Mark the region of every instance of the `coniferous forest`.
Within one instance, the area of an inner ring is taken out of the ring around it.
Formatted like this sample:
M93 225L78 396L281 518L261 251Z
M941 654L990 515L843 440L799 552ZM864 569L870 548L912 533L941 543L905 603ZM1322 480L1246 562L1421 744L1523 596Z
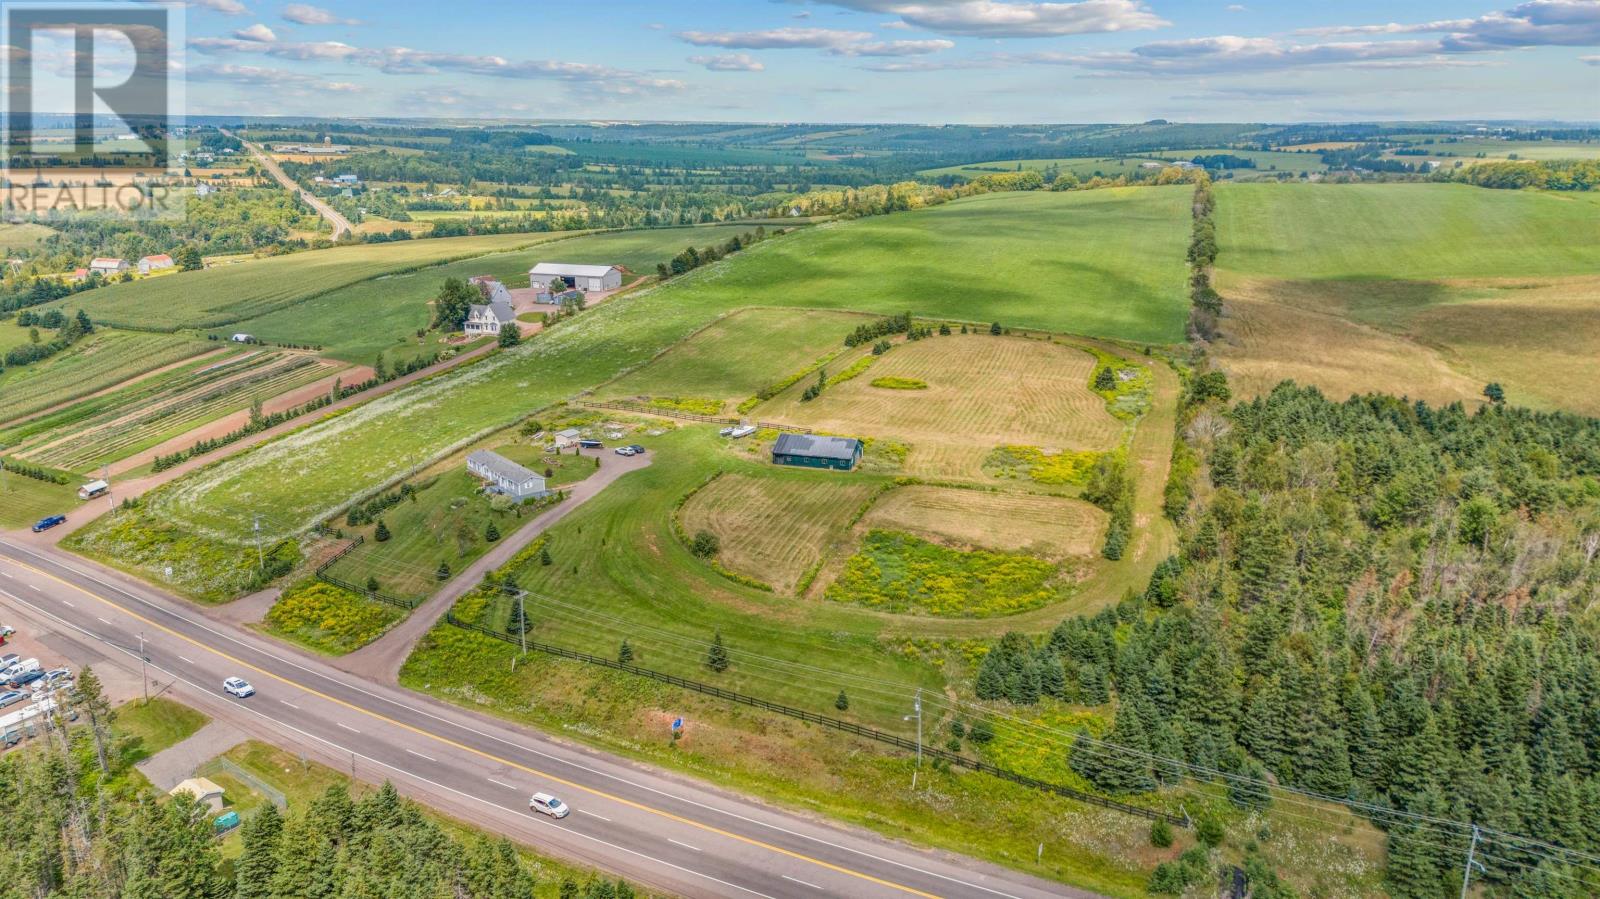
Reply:
M342 782L306 804L293 804L283 813L270 803L246 814L239 835L240 852L225 852L212 824L216 814L186 794L164 797L133 772L127 755L119 751L109 709L89 671L84 672L72 701L81 714L75 723L53 722L50 730L0 759L0 806L5 807L9 833L0 844L0 897L63 897L140 899L435 899L439 897L629 899L636 894L626 882L591 879L582 886L572 878L542 884L509 841L453 834L388 785L355 799Z
M1600 887L1592 863L1600 853L1600 643L1594 621L1600 586L1600 420L1489 404L1477 412L1372 395L1333 403L1315 390L1284 383L1266 397L1233 405L1191 394L1182 421L1185 448L1200 465L1178 466L1167 504L1180 523L1180 552L1160 565L1145 592L1093 617L1064 620L1042 643L1011 634L991 651L976 680L979 697L1027 704L1044 695L1105 710L1113 725L1101 741L1081 735L1070 756L1073 769L1102 790L1144 794L1187 777L1222 781L1237 806L1264 805L1279 786L1344 801L1388 833L1387 887L1400 898L1457 895L1473 824L1481 829L1475 854L1491 892L1519 896L1593 896Z

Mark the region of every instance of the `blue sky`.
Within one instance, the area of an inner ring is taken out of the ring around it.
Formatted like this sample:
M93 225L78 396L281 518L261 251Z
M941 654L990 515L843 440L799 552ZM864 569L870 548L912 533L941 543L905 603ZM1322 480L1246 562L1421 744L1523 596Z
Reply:
M267 0L191 0L187 17L188 106L191 113L588 119L1002 123L1133 121L1159 117L1180 121L1282 121L1494 118L1600 120L1600 0L1345 2L1197 2L1193 0L738 0L493 3L472 0L296 3Z

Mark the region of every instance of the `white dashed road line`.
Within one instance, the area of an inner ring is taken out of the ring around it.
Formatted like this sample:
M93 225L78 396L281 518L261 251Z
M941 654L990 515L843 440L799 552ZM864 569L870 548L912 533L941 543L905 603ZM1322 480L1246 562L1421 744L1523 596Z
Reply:
M669 838L668 841L682 847L690 849L697 852L703 851L698 847Z
M579 813L610 823L611 819L597 814L580 809Z
M340 727L354 733L360 733L360 731L342 722L336 722Z
M411 754L428 761L437 763L438 760L410 749L405 750Z
M783 879L808 887L819 890L822 890L821 886L786 875L781 875Z

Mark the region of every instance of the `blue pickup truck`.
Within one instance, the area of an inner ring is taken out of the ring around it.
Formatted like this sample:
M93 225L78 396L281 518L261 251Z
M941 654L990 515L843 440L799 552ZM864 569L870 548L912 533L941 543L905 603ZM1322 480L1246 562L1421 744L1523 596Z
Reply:
M39 533L64 523L68 520L65 515L54 515L41 519L32 526L32 532Z

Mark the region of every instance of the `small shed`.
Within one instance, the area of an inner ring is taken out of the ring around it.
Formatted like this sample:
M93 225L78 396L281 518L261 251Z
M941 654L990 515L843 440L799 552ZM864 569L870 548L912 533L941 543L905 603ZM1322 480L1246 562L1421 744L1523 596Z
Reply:
M221 812L224 804L224 790L215 783L204 777L195 777L183 781L169 791L169 795L175 796L181 792L186 792L192 795L201 803L210 807L213 812Z
M774 464L804 467L823 468L848 471L861 461L864 447L859 439L803 434L781 433L771 450Z
M581 437L581 431L576 428L567 428L556 433L554 439L555 446L559 449L568 447L577 444Z
M545 492L545 479L531 470L497 453L487 450L476 450L467 457L467 467L471 473L486 482L486 489L521 501L541 495Z
M79 488L78 493L80 500L86 500L103 495L110 491L110 484L102 478L88 482Z

